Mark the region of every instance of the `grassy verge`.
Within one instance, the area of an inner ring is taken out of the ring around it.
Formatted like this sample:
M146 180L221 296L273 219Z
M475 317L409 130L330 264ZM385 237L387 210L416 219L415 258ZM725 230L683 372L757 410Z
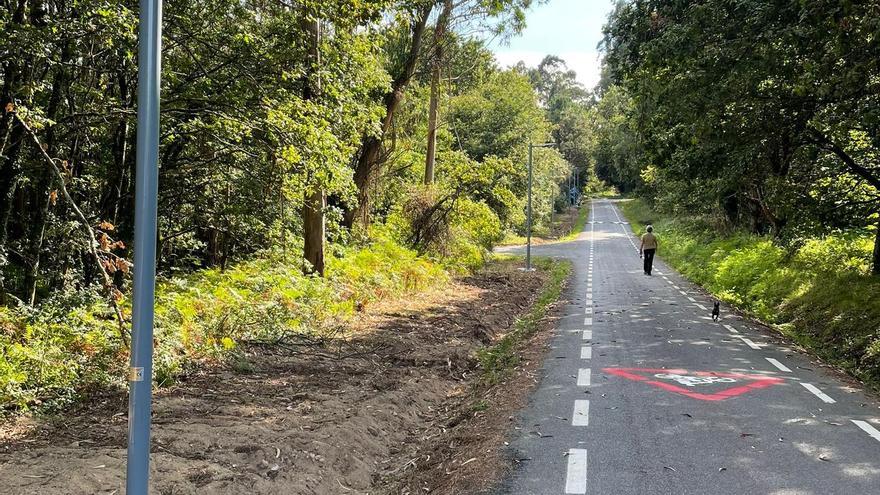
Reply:
M572 228L570 233L560 239L561 242L570 241L575 239L584 231L590 212L590 203L586 200L580 208L578 212L578 216L576 221Z
M522 317L515 323L514 328L494 345L479 351L478 356L483 374L482 383L489 385L495 384L509 374L518 363L518 351L525 342L537 331L542 320L547 314L552 304L560 298L565 283L571 272L571 262L561 261L544 258L535 258L535 263L538 269L546 271L549 277L538 297L527 314Z
M703 218L672 218L653 211L639 200L622 203L623 211L635 230L640 233L648 222L653 224L660 239L659 255L690 280L704 287L720 299L760 319L831 364L841 367L876 388L880 388L880 278L868 275L872 232L859 232L804 240L797 248L784 249L767 238L739 232L720 232Z

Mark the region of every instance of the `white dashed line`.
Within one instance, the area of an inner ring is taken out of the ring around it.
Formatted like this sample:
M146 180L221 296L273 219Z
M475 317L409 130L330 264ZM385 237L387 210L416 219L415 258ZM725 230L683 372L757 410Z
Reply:
M577 380L577 385L586 387L591 385L591 369L587 368L588 369L579 369Z
M735 328L730 325L726 324L722 325L729 331L732 333L739 333Z
M592 307L589 307L589 306L585 308L585 314L592 314L593 312L593 311Z
M694 305L701 309L705 311L708 311L708 308L698 303L697 303Z
M593 323L591 316L584 319L584 325L589 326L591 326Z
M572 419L572 426L588 426L589 422L589 400L575 400Z
M790 369L777 360L776 359L767 357L765 359L781 371L790 373L792 369Z
M581 359L591 359L592 357L592 347L590 346L582 346L581 349Z
M870 436L876 440L880 442L880 431L879 431L866 421L858 420L851 420L854 424L864 431Z
M590 330L583 330L582 335L582 339L585 340L592 340L592 331Z
M691 302L695 302L697 301L693 298L689 296L686 298Z
M565 490L565 494L586 494L587 488L587 450L583 449L570 449L567 454L568 459L567 466L567 472Z
M823 392L817 387L809 383L800 382L802 386L803 386L812 393L822 400L823 402L831 404L835 403L836 401Z
M677 290L680 290L680 287L678 286L673 284L672 287Z
M743 337L738 337L751 348L755 350L761 350L761 346L757 344L751 340L747 338Z
M682 290L678 291L683 295L685 296L689 295L684 291L680 291Z

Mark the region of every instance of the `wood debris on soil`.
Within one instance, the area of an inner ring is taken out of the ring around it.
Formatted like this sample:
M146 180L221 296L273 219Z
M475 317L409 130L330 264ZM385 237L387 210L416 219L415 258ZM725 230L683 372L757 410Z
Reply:
M154 396L154 415L151 494L302 494L404 492L413 487L433 493L461 493L461 486L483 486L504 467L499 451L510 425L508 418L524 402L548 332L541 333L508 384L480 391L473 387L478 374L475 350L509 331L516 318L529 308L547 276L541 272L528 274L517 271L513 263L499 263L442 290L369 307L346 330L347 340L321 342L291 341L284 345L251 345L244 350L252 373L237 373L225 366L202 370ZM124 487L127 395L110 393L93 397L73 411L53 420L20 418L0 426L0 494L70 495L118 492ZM490 405L492 414L473 414L471 408L477 392Z

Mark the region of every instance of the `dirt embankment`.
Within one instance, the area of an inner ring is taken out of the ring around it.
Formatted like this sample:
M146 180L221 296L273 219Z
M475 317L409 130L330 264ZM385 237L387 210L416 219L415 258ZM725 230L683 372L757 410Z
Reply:
M224 367L205 371L155 396L151 494L297 494L426 493L477 493L503 468L499 452L510 416L523 402L547 337L539 333L508 382L487 390L473 389L479 374L473 352L508 331L516 318L527 310L542 287L546 274L523 274L506 262L454 283L444 290L370 308L353 327L354 339L321 344L302 340L280 346L252 346L246 349L246 366L238 364L238 373ZM126 427L126 396L116 394L95 398L76 411L52 420L19 420L0 429L0 494L121 494L124 490Z

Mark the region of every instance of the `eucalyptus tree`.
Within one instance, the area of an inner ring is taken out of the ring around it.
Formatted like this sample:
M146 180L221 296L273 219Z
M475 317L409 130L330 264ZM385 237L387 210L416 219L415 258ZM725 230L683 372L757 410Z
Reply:
M354 160L354 178L358 191L357 203L346 213L346 223L351 226L358 218L364 226L369 223L370 200L370 186L379 169L389 156L386 145L391 133L396 114L419 65L432 56L437 57L437 48L449 42L448 33L457 29L460 33L493 32L500 35L521 30L525 24L525 13L530 6L540 0L429 0L402 0L394 4L389 15L391 21L387 31L386 55L388 60L388 71L392 78L392 85L380 97L385 109L379 128L373 132L365 134ZM432 18L440 22L440 30L437 23L431 25ZM429 141L437 139L435 131Z

